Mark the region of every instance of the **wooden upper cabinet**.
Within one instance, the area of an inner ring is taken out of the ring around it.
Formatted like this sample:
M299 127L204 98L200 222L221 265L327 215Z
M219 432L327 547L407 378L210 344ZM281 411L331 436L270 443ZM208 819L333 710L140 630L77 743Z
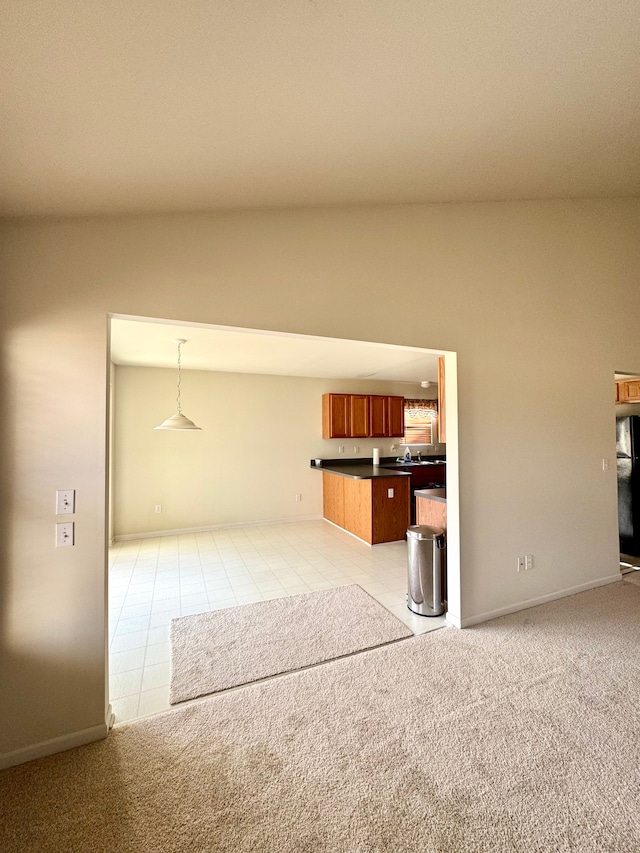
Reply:
M445 362L444 357L439 357L438 362L438 441L441 443L446 443L446 411L445 388Z
M628 401L640 401L640 380L633 380L625 383L625 396Z
M346 438L351 437L351 395L345 394L324 394L322 400L322 434L323 438Z
M389 396L371 395L370 400L370 437L400 437L404 435L404 398L397 396Z
M370 430L370 407L369 403L370 399L369 395L350 395L350 414L351 428L350 437L367 437L371 435Z
M349 394L330 394L322 395L322 438L389 437L396 437L404 435L404 398L397 396Z
M391 396L387 398L388 402L388 417L387 422L388 430L386 435L390 437L400 437L404 435L404 398L399 396Z
M635 379L631 380L623 380L616 383L616 402L624 403L633 402L640 402L640 379Z
M384 396L372 396L369 397L370 417L370 430L369 435L372 437L385 437L389 435L388 428L388 422L389 398Z

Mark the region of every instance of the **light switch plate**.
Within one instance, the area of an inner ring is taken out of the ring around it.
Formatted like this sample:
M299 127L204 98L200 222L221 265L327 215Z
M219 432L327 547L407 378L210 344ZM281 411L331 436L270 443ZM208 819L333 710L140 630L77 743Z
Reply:
M56 548L61 547L70 547L74 545L74 522L56 523Z
M60 515L63 514L73 514L75 511L75 490L58 490L56 493L56 514Z

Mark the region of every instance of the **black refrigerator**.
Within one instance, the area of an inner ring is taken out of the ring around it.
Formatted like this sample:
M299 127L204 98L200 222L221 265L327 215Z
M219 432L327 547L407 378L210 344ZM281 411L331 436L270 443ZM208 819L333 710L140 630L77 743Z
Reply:
M620 548L621 553L640 557L640 416L616 417L618 497L618 509Z

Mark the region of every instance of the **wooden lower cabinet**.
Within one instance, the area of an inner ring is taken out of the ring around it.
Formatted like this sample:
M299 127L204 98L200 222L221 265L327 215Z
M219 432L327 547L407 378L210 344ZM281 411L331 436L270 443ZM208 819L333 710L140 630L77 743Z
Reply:
M371 492L372 480L345 479L344 489L345 498L344 511L344 528L366 542L372 543L372 507Z
M344 478L327 472L323 472L323 517L341 527L344 527Z
M434 528L440 528L446 532L447 526L447 506L446 501L438 501L416 495L416 524L423 525Z
M446 501L438 501L417 495L416 498L416 524L438 529L442 529L446 536L447 524L447 505ZM443 596L446 607L447 597L447 553L445 549L443 569Z
M323 514L326 519L341 527L369 544L396 541L403 539L410 522L410 477L362 479L353 479L323 471ZM389 497L389 489L393 489L393 497Z
M372 544L395 541L404 539L407 529L410 524L410 477L404 478L393 478L391 482L386 478L375 479L371 481L372 485ZM391 488L394 492L394 497L390 498L387 491Z
M421 467L407 467L399 469L410 473L411 479L411 487L414 489L434 484L441 487L445 487L446 483L446 469L444 463L440 465L432 465Z

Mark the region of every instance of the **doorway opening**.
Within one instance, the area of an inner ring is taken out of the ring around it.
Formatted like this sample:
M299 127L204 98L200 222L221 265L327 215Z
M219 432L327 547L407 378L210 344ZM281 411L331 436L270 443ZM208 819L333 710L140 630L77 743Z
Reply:
M110 366L108 524L112 568L108 582L110 699L118 721L166 709L168 696L169 625L171 618L270 597L359 582L390 611L396 606L406 614L406 544L404 540L370 547L323 522L321 478L310 461L340 454L359 462L371 455L373 445L399 443L399 439L322 440L321 435L321 392L350 389L355 393L399 393L406 398L438 397L438 359L445 359L440 382L446 397L446 443L422 449L446 454L447 538L447 622L460 627L458 455L456 353L441 350L129 316L110 315ZM183 407L202 430L182 433L152 431L171 413L176 391L175 342L183 338L181 386ZM385 565L394 576L394 588L384 589ZM416 616L426 629L436 623ZM433 383L429 393L423 391L425 382Z
M616 458L618 505L618 520L620 551L620 569L623 574L640 571L640 374L616 372L614 379L615 386L616 436Z

